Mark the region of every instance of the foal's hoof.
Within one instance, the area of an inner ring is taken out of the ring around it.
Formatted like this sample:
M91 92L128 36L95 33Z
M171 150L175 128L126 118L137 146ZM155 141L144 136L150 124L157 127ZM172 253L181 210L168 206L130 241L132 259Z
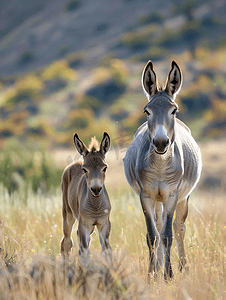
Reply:
M185 273L189 273L189 266L185 265L187 266L182 266L180 263L178 269L180 272L184 271Z
M112 263L112 252L111 248L107 249L103 250L105 251L101 251L101 254L103 258L107 263L110 267Z
M81 250L80 248L79 253L78 260L81 267L88 268L88 267L90 263L90 253L89 249L85 249Z

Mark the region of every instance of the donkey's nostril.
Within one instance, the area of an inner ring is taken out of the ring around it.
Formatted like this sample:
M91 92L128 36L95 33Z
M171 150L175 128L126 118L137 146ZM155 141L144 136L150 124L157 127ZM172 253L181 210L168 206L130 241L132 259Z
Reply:
M165 147L169 145L169 139L168 137L165 141Z
M158 152L165 152L165 148L169 145L169 138L167 137L163 138L153 138L153 144L156 148Z
M91 187L91 190L95 196L98 196L100 193L102 189L102 187Z

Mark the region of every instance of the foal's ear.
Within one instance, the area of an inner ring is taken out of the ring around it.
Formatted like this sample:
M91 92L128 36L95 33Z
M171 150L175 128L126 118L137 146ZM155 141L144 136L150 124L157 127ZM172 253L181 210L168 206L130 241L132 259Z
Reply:
M142 78L142 86L144 91L146 95L152 97L158 92L157 83L157 77L155 72L154 71L153 64L151 60L149 60L143 71Z
M77 150L82 156L85 156L88 152L88 150L84 143L80 140L77 134L75 132L74 137L74 143Z
M109 135L105 132L104 132L102 140L100 146L100 151L104 156L107 153L110 147L110 139Z
M174 101L176 95L180 90L182 83L182 75L181 71L179 67L175 61L172 61L171 65L171 69L168 76L165 90L168 95L173 98Z

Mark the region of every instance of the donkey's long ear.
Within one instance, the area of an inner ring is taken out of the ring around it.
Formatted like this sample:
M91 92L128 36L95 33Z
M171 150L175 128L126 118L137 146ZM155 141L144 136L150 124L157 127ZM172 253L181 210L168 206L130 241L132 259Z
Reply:
M155 72L154 71L153 64L151 60L149 60L143 71L142 78L142 86L144 90L145 94L148 94L146 95L152 97L158 92L157 83L157 77Z
M77 150L82 156L85 156L88 152L88 150L84 143L80 140L77 134L75 132L74 137L74 143Z
M101 142L100 147L100 151L104 156L107 153L110 147L110 139L109 135L105 132L104 132L102 141Z
M172 61L171 65L171 69L168 76L165 90L168 95L173 98L174 101L176 95L180 90L182 83L182 75L181 71L179 67L175 61Z

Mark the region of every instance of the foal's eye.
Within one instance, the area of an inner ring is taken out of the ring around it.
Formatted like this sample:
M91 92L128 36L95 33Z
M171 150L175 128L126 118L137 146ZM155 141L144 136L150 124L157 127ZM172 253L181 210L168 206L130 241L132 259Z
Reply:
M108 167L104 167L103 170L103 172L106 172L107 168Z
M178 111L178 109L176 108L172 111L172 115L175 115Z
M85 173L89 172L84 168L82 168L83 172Z

